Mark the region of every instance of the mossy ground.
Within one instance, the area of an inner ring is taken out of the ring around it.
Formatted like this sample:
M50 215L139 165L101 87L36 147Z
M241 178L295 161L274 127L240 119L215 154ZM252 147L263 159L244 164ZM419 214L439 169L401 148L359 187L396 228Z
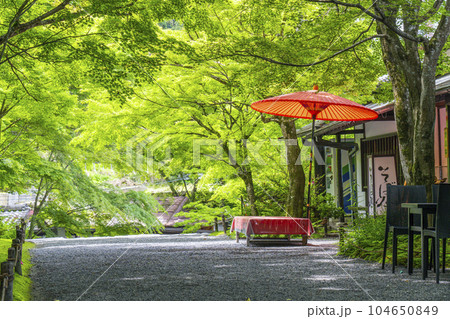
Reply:
M22 256L23 262L22 268L23 274L22 276L15 274L13 290L13 300L18 301L26 301L31 300L31 280L29 277L31 266L29 250L31 248L33 248L34 244L28 242L24 244L23 257ZM12 247L11 246L11 239L0 239L0 262L6 261L8 248Z

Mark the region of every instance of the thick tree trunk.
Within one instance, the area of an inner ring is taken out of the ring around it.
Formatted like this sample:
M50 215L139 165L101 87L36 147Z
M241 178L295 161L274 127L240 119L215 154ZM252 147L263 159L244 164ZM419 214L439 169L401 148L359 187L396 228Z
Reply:
M305 176L300 155L301 151L298 143L295 124L295 120L291 119L289 120L283 119L279 122L286 147L286 151L287 167L289 179L289 189L287 199L287 212L289 216L296 217L302 217L303 215L305 180Z
M448 36L449 31L442 25L443 34L428 43L421 44L424 54L422 60L419 54L419 43L403 39L391 31L382 23L378 22L377 27L378 34L382 35L381 42L383 57L392 84L395 101L394 110L397 126L400 151L400 158L402 170L407 184L412 185L427 185L430 189L434 178L434 133L435 111L435 74L439 54ZM409 24L405 22L404 26L405 32L413 36L418 34L418 24ZM388 7L386 2L379 5ZM392 18L391 24L396 23Z

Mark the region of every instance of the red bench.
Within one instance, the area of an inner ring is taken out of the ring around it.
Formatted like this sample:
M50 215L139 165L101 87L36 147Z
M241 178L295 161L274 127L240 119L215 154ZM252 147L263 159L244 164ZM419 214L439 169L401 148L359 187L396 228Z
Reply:
M279 217L277 216L238 216L233 219L230 232L236 231L236 242L239 242L239 234L242 233L246 235L247 241L247 247L254 236L255 235L287 235L289 241L291 235L302 235L302 244L306 246L308 236L314 233L314 230L310 219L306 218Z

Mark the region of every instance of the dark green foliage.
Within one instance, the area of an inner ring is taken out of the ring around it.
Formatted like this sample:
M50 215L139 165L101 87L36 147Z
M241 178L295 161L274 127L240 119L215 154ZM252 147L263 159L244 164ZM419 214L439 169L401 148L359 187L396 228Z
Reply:
M349 228L340 243L339 248L339 254L348 256L354 258L360 258L381 263L383 250L385 225L385 215L374 218L357 219L354 226ZM398 237L398 264L405 267L407 266L407 250L408 240L406 235ZM417 268L421 267L420 250L420 236L415 236L414 241L414 267ZM386 262L389 263L392 261L392 235L390 234L388 241L387 257ZM446 263L448 268L450 264L449 252L450 246L448 242ZM439 253L442 255L442 251Z
M355 225L349 228L339 246L339 254L345 255L354 258L362 258L367 260L380 262L382 257L385 225L385 216L381 216L376 218L358 219L355 221Z
M344 210L336 205L336 200L334 196L328 193L319 194L315 194L313 191L311 198L311 205L312 217L314 220L318 220L328 218L336 218L340 217L344 215ZM306 212L306 207L305 210Z

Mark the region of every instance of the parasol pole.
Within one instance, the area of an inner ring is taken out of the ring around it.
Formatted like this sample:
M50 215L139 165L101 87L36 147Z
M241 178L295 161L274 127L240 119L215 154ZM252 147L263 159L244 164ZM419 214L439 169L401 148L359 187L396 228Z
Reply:
M314 113L312 116L312 130L311 141L310 154L309 173L308 191L307 194L307 218L310 219L310 214L311 194L312 172L313 154L314 141L315 125L316 116Z

